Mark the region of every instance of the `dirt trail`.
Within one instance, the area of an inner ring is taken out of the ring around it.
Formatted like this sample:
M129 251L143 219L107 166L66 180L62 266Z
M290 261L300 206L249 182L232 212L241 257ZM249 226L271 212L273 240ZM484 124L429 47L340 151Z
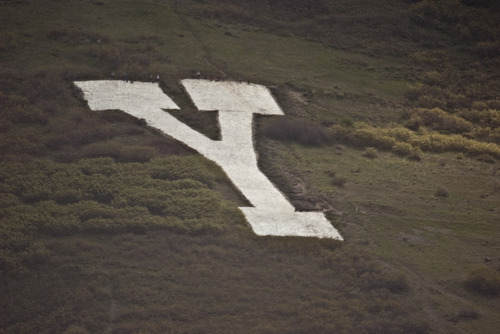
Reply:
M185 30L192 34L192 35L197 41L202 48L204 52L204 59L208 65L209 65L220 74L223 79L226 79L228 76L226 72L221 68L227 64L220 61L215 60L208 47L204 41L194 27L189 22L185 15L181 15L176 9L175 11L180 21L184 24L186 28Z

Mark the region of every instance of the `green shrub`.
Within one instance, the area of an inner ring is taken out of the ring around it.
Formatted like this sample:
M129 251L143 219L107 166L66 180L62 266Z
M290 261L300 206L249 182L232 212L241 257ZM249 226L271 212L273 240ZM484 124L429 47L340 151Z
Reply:
M21 202L19 198L15 195L10 193L0 193L0 209L3 208L14 206L21 204Z
M7 94L0 91L0 118L2 119L2 123L8 122L17 123L31 123L46 124L48 121L48 115L38 108L38 106L31 104L27 98L19 96L15 94Z
M123 162L147 162L156 156L158 154L154 148L146 146L125 146L120 149L117 160Z
M44 144L40 140L41 135L38 130L32 127L27 127L23 128L18 128L4 133L0 133L0 155L27 155L34 156L41 155L44 151Z
M373 159L373 158L377 158L379 153L378 152L375 148L371 147L367 147L362 155L365 157Z
M497 31L495 28L495 20L490 17L489 11L481 8L486 2L481 4L476 1L472 2L475 6L468 6L469 1L450 0L440 1L424 0L416 3L411 6L409 12L411 18L417 23L421 25L439 30L448 34L455 39L464 40L482 40L480 41L494 40L497 35Z
M214 163L208 162L201 157L196 155L191 156L185 156L183 157L173 156L165 158L158 158L150 160L150 165L151 177L156 179L167 180L192 179L199 181L209 186L213 185L215 182Z
M448 191L444 188L440 187L438 187L435 193L436 196L439 197L448 197L449 195Z
M407 292L410 288L407 277L403 274L383 273L372 273L362 277L366 282L365 284L371 289L386 289L393 293L402 293Z
M114 159L107 157L103 157L101 158L96 158L92 159L88 158L81 159L77 164L78 167L84 175L91 176L95 174L101 174L106 176L110 176L119 172L120 170L120 165L115 163Z
M495 162L495 158L488 154L481 154L476 157L476 158L479 162L480 161L488 163L492 163L491 164Z
M413 131L398 124L390 124L389 128L382 130L384 131L391 137L395 139L399 142L408 142L415 135Z
M424 73L422 76L422 82L428 85L438 85L443 83L446 79L443 74L435 70Z
M56 190L51 194L48 196L52 199L56 201L56 203L64 205L78 202L84 199L85 198L85 194L83 193L81 189L69 188L71 189L60 189Z
M422 150L418 147L414 147L412 152L409 158L413 160L418 161L422 160L423 156L423 154Z
M5 272L12 272L22 270L23 265L36 262L42 260L44 256L44 249L35 241L36 232L36 228L24 220L19 218L12 210L0 210L0 215L2 218L0 221L0 273Z
M84 157L92 158L105 157L111 157L116 159L120 156L120 152L123 146L120 144L112 142L98 142L86 146L82 149L82 153Z
M399 142L394 145L392 149L395 153L401 156L407 156L413 153L413 148L410 144L403 142Z
M379 131L375 127L367 126L362 123L359 128L356 128L353 139L355 143L360 146L371 146L383 149L391 149L396 142L396 140L387 135L385 132Z
M283 141L293 141L308 146L319 146L329 142L329 137L325 128L318 124L302 119L290 119L282 117L280 118L273 118L266 121L263 126L263 134L272 139Z
M331 183L336 186L342 188L346 185L344 184L348 181L345 178L337 176L333 176L335 177L332 177Z
M55 119L50 123L51 132L45 144L50 149L56 150L70 146L77 148L87 145L89 147L83 147L82 152L85 156L92 157L105 156L108 152L112 157L115 152L110 148L106 148L107 145L116 145L103 142L120 134L119 130L110 126L109 123L104 122L96 117L86 117L81 120L76 115L75 119Z
M500 294L500 273L493 269L485 266L474 269L470 272L465 282L466 286L473 291L483 295L492 296L496 296Z
M498 144L500 144L500 127L498 127L494 129L487 127L480 129L475 133L474 132L474 137L481 141L492 142ZM480 132L482 130L485 132Z
M411 129L416 130L420 127L425 126L433 129L450 133L464 133L472 131L475 127L470 122L458 116L450 114L439 108L427 109L418 108L420 109L415 109L408 112L408 117L407 126Z
M463 319L470 320L472 320L479 319L481 315L476 309L472 308L463 308L465 309L461 309L457 314L457 315L452 318L455 321Z
M147 145L156 149L156 151L162 155L187 155L192 154L195 152L182 143L182 142L171 139L165 138L159 139L154 139L148 142L147 141Z
M500 146L494 143L481 142L477 140L465 138L464 136L456 134L444 134L428 131L424 128L420 128L418 133L404 128L399 125L392 125L386 128L378 127L374 127L366 123L360 122L355 124L354 129L346 128L339 125L334 125L331 129L331 134L334 139L347 142L357 146L368 147L375 147L381 149L391 149L397 153L403 155L409 155L413 159L420 160L422 156L422 151L439 152L463 152L475 156L483 154L487 154L496 159L500 159Z
M3 219L0 228L0 267L10 270L22 266L22 263L36 259L39 253L33 245L40 234L60 236L78 233L101 233L114 234L128 231L138 233L159 229L193 234L218 233L223 229L222 222L229 221L233 224L246 226L242 213L235 208L225 203L208 187L220 180L226 181L220 169L199 156L156 158L149 162L120 163L109 157L91 159L87 158L74 163L57 163L47 160L36 160L24 163L0 161L0 215Z
M468 110L463 110L459 112L459 116L475 124L478 124L483 126L487 126L492 128L496 128L500 127L500 110L492 109L481 110L473 109L475 110L467 109ZM487 106L484 107L487 108Z

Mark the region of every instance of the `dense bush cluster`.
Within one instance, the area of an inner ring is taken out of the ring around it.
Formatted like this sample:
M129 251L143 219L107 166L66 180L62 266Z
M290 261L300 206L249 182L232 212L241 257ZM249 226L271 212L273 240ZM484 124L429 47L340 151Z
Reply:
M173 154L193 153L183 145L171 139L159 136L138 120L119 111L90 112L83 102L74 99L77 92L72 85L63 78L66 74L59 73L60 69L50 74L43 72L28 78L23 77L20 73L0 68L0 157L4 160L18 160L20 155L28 159L32 156L41 157L51 155L58 161L73 162L83 158L111 157L120 162L146 162L155 157ZM73 68L66 69L74 74Z
M297 142L303 145L310 146L320 146L329 143L329 136L327 130L319 124L302 119L281 118L273 118L266 121L263 125L262 130L263 134L270 138L282 141L290 141Z
M347 127L340 125L335 125L331 127L331 134L334 139L347 142L362 147L373 147L381 149L391 150L403 156L408 156L416 158L420 156L422 151L441 153L442 152L463 152L475 156L487 155L495 159L500 159L500 146L494 143L482 142L477 140L465 138L464 136L457 134L443 134L436 132L426 130L421 128L419 131L413 131L400 125L393 125L385 128L373 126L363 122L359 122L351 127Z
M408 111L406 115L405 125L410 129L415 130L422 128L432 129L442 134L461 134L469 138L484 142L492 142L500 145L500 97L497 93L498 85L495 78L491 76L486 77L472 73L457 77L457 72L449 73L445 72L433 72L434 80L430 80L425 75L421 82L414 84L407 92L407 97L410 103L419 107ZM483 71L489 72L492 70L484 67ZM447 69L448 72L453 70Z
M0 91L0 118L2 121L1 125L2 129L8 129L12 124L27 123L33 123L46 124L48 121L48 115L46 114L36 106L31 105L27 98L25 97L14 94L8 94Z
M439 108L429 109L419 109L414 109L408 112L408 116L407 127L413 130L417 130L421 127L426 127L431 129L448 133L465 133L472 132L474 128L472 123L458 116L447 113Z
M414 297L407 277L399 271L383 265L372 254L352 245L340 245L334 241L311 238L286 238L258 237L232 230L228 233L199 235L162 232L139 234L69 236L64 238L50 238L46 243L48 251L53 253L52 261L37 266L36 273L21 281L10 279L0 301L1 332L16 333L48 332L53 333L101 333L112 327L112 333L138 333L146 329L150 333L210 332L271 333L429 333L431 329L414 313L419 309L410 304Z
M398 155L420 160L423 152L432 152L436 153L449 152L462 152L485 160L500 159L500 148L498 140L500 136L500 127L493 129L489 127L478 128L465 118L473 119L474 116L493 127L498 115L492 112L484 116L470 111L464 118L450 114L438 108L433 109L414 109L408 112L405 126L398 124L391 124L386 127L377 127L364 122L341 122L327 128L315 123L300 119L277 118L269 119L262 123L262 133L269 138L286 142L292 141L308 146L318 146L328 144L336 141L345 142L356 146L369 148L369 152L364 153L370 157L375 157L374 148L394 151Z
M446 147L452 150L462 150L466 153L482 156L481 160L491 161L493 157L498 159L497 149L500 142L500 83L497 76L498 60L500 56L500 48L498 42L500 35L499 7L495 1L486 0L482 1L450 0L431 1L423 0L411 5L408 11L409 16L416 24L448 36L447 43L435 41L434 46L441 45L439 50L432 48L413 53L413 59L424 69L417 77L417 81L408 89L406 96L409 103L416 108L408 112L405 125L416 132L423 128L439 132L431 136L432 144L425 140L420 148L431 147L437 151ZM442 49L444 45L451 48L458 47L458 52ZM446 139L445 134L454 134ZM466 138L459 138L458 133Z
M490 41L498 39L499 33L498 23L499 19L494 15L489 15L489 10L494 8L496 1L488 0L473 1L471 0L440 0L436 1L428 0L422 0L411 6L409 12L411 18L419 24L442 31L456 38L465 40L484 41Z
M243 215L234 206L224 203L211 188L219 175L198 156L153 159L148 163L118 163L109 158L84 159L71 164L57 163L47 160L35 160L28 163L0 162L0 215L2 219L0 245L0 268L4 270L17 267L24 261L30 261L37 256L36 235L69 235L77 233L116 233L128 231L140 232L158 229L190 233L218 233L223 227L222 221L244 224Z

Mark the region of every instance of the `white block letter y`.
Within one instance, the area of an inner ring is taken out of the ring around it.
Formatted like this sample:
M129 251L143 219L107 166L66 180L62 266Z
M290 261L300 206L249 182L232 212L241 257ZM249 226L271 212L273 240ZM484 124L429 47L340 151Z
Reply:
M119 109L136 117L145 119L150 126L157 128L194 149L209 159L220 165L230 179L249 201L254 206L240 208L256 234L261 235L290 236L305 236L343 240L338 232L321 212L296 212L293 207L281 193L258 168L253 142L252 124L253 114L284 115L265 86L244 83L186 79L181 81L196 106L200 110L218 110L221 135L221 141L211 140L165 112L163 109L180 109L155 83L136 82L132 83L121 81L80 81L74 83L84 92L84 96L92 110L100 110Z

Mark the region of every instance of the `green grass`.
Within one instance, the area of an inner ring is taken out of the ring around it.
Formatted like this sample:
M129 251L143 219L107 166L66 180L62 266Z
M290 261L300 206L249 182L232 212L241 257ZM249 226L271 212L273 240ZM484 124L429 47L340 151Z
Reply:
M452 309L472 307L481 313L481 324L473 324L473 328L488 332L488 325L495 322L495 312L488 303L485 307L466 292L462 283L470 270L481 264L488 254L496 254L498 210L495 205L500 199L495 173L497 167L486 167L482 163L468 160L456 160L454 156L426 155L423 160L418 162L383 153L372 159L361 156L363 151L344 148L337 154L324 155L325 148L307 148L295 145L285 154L273 153L287 169L298 175L310 185L308 197L320 198L333 208L342 209L341 230L352 238L350 242L364 245L388 264L397 266L417 284L414 298L421 300L427 291L438 290L441 297L433 297L429 305L423 302L423 307L432 307L433 302L446 304L439 313L444 319ZM332 171L338 176L344 177L347 181L344 187L332 186L331 177ZM435 196L437 186L444 187L450 194L445 198Z
M131 333L142 330L157 332L205 331L216 332L231 332L235 330L245 333L259 332L328 331L350 332L377 326L380 316L396 328L419 328L418 319L411 320L410 311L401 309L400 298L406 298L403 277L403 291L391 292L387 289L398 276L390 270L379 267L368 254L354 254L346 247L339 248L315 239L273 238L259 238L247 232L234 231L220 236L190 236L171 233L148 233L142 236L125 234L118 236L72 237L45 241L53 260L26 273L22 284L12 281L8 284L9 292L4 293L10 305L5 319L10 332L29 331L40 325L38 332L63 331L73 324L85 328L90 332L110 331ZM52 296L42 308L34 302L18 303L19 294L36 300ZM348 288L339 288L346 279L354 283ZM41 311L45 317L42 325L35 315ZM376 279L379 285L371 286L370 278ZM23 324L15 324L15 319L25 319Z
M292 36L288 37L277 36L273 34L252 31L231 25L217 28L217 22L204 20L197 33L200 37L202 43L206 44L211 57L217 60L223 60L225 69L231 73L235 68L239 70L232 75L239 75L242 79L256 80L278 84L292 82L297 85L327 91L338 84L345 90L365 93L373 90L384 97L400 97L407 87L408 81L396 79L397 73L391 71L397 64L372 57L326 47L322 44L299 37ZM228 30L232 32L230 36L223 33Z

